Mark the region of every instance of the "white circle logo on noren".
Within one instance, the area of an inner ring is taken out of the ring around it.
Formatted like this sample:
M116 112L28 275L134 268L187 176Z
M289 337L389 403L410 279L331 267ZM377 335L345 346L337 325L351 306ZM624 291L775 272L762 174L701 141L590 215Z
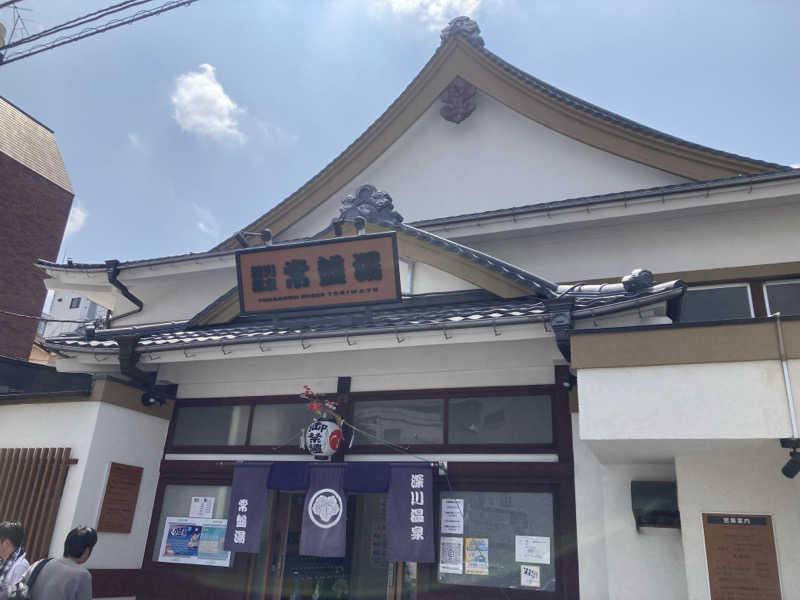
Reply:
M342 500L338 492L329 488L323 488L314 493L308 504L308 513L311 520L316 526L325 529L333 527L340 521L343 510L343 505Z

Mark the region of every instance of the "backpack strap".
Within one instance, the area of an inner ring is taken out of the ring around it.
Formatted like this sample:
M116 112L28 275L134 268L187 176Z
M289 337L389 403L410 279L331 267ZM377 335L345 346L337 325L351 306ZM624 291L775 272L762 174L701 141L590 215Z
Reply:
M36 562L28 576L25 582L31 590L41 571L46 564L53 559L48 557L40 560Z

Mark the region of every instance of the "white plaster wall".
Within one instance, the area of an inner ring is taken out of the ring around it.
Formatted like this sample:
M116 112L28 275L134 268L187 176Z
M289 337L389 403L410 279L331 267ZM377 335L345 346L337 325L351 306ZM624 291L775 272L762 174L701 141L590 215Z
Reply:
M464 243L556 282L587 280L601 278L616 280L637 268L647 268L657 273L766 264L796 261L800 253L797 229L800 222L800 202L778 206L758 206L745 209L729 210L722 209L679 216L653 215L635 220L620 218L614 222L571 225L557 231L531 230L519 236L509 232L501 236L459 239Z
M787 479L779 471L788 458L788 451L780 448L776 439L745 452L683 455L676 458L676 469L689 600L710 600L710 594L701 513L722 512L771 515L772 519L782 590L782 599L787 600L800 600L800 572L797 568L797 541L800 536L800 489L797 479Z
M289 239L315 234L329 224L345 195L353 192L358 185L369 183L391 194L397 211L408 221L462 214L551 201L574 197L681 183L686 179L602 151L557 133L519 114L485 94L478 93L475 113L458 125L445 121L439 114L440 103L436 102L379 158L318 208L282 233L279 239Z
M631 507L630 484L631 480L675 481L674 466L669 464L630 464L604 465L599 462L590 449L581 439L577 414L573 418L577 533L581 600L679 600L687 598L687 592L681 536L681 532L676 529L643 528L637 533Z
M141 567L143 550L145 546L158 479L161 460L169 421L106 403L101 403L75 514L75 522L96 526L99 515L111 461L144 468L131 533L100 533L96 550L86 565L90 568L117 568L132 569Z
M552 339L526 341L457 343L459 332L452 332L454 342L431 347L402 347L376 351L337 348L338 352L307 356L301 355L235 359L168 364L161 366L159 377L179 384L178 397L202 397L298 394L304 385L310 385L317 393L335 393L338 376L352 376L351 391L388 390L509 385L549 384L553 382L553 365L561 360Z
M582 369L578 372L581 433L584 440L721 440L734 439L749 440L762 438L775 439L791 436L788 407L780 363L775 360L742 362L590 369ZM795 399L800 398L800 377L795 376L793 384ZM800 376L799 361L791 361L793 372Z
M237 285L235 264L231 263L221 268L162 276L144 277L127 277L124 271L120 278L130 291L144 302L144 311L113 322L115 327L138 324L176 321L191 318L222 295Z
M61 556L63 552L63 543L67 533L77 524L76 513L81 485L90 462L90 447L100 408L100 402L63 402L65 403L4 405L0 407L0 439L4 448L71 447L71 458L78 459L77 463L69 468L54 528L50 551L50 556ZM97 523L84 522L91 526Z

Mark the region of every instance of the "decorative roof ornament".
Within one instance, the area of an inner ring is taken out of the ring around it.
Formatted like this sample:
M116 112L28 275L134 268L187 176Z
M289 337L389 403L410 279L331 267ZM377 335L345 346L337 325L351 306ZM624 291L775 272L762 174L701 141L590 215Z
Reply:
M440 115L446 120L458 124L470 116L476 107L475 97L477 93L477 88L465 80L460 77L456 77L447 87L440 97L444 105L440 109Z
M622 278L622 284L626 292L630 294L636 293L651 288L654 284L654 280L652 272L646 269L636 269L630 274Z
M442 30L440 35L442 46L451 38L457 35L461 36L473 46L480 49L484 47L485 43L483 39L480 35L480 29L477 23L469 17L465 16L460 16L451 20L447 26Z
M332 221L335 223L354 222L358 219L364 219L368 222L391 228L398 228L403 220L402 215L395 211L391 196L386 192L378 190L374 185L365 184L358 187L354 195L347 195L342 201L339 216Z

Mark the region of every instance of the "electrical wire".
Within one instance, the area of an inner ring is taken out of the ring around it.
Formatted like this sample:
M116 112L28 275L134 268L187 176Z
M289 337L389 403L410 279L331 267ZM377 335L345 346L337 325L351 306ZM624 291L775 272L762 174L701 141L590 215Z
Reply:
M21 1L22 0L9 0L4 2L0 3L0 9L2 9L8 7Z
M21 39L14 42L10 42L4 46L0 47L0 51L26 44L61 31L79 26L101 18L105 16L149 2L154 0L128 0L70 20L66 22Z
M198 0L173 0L153 9L140 11L131 16L112 20L102 25L86 29L80 32L59 38L54 41L36 46L32 49L23 51L5 58L2 63L3 65L23 59L94 35L125 25L131 24L149 17L158 15L176 8L192 4Z
M29 315L3 309L0 309L0 314L2 314L22 318L32 319L43 322L50 322L71 323L84 324L97 322L94 320L74 320L52 319L40 316Z

